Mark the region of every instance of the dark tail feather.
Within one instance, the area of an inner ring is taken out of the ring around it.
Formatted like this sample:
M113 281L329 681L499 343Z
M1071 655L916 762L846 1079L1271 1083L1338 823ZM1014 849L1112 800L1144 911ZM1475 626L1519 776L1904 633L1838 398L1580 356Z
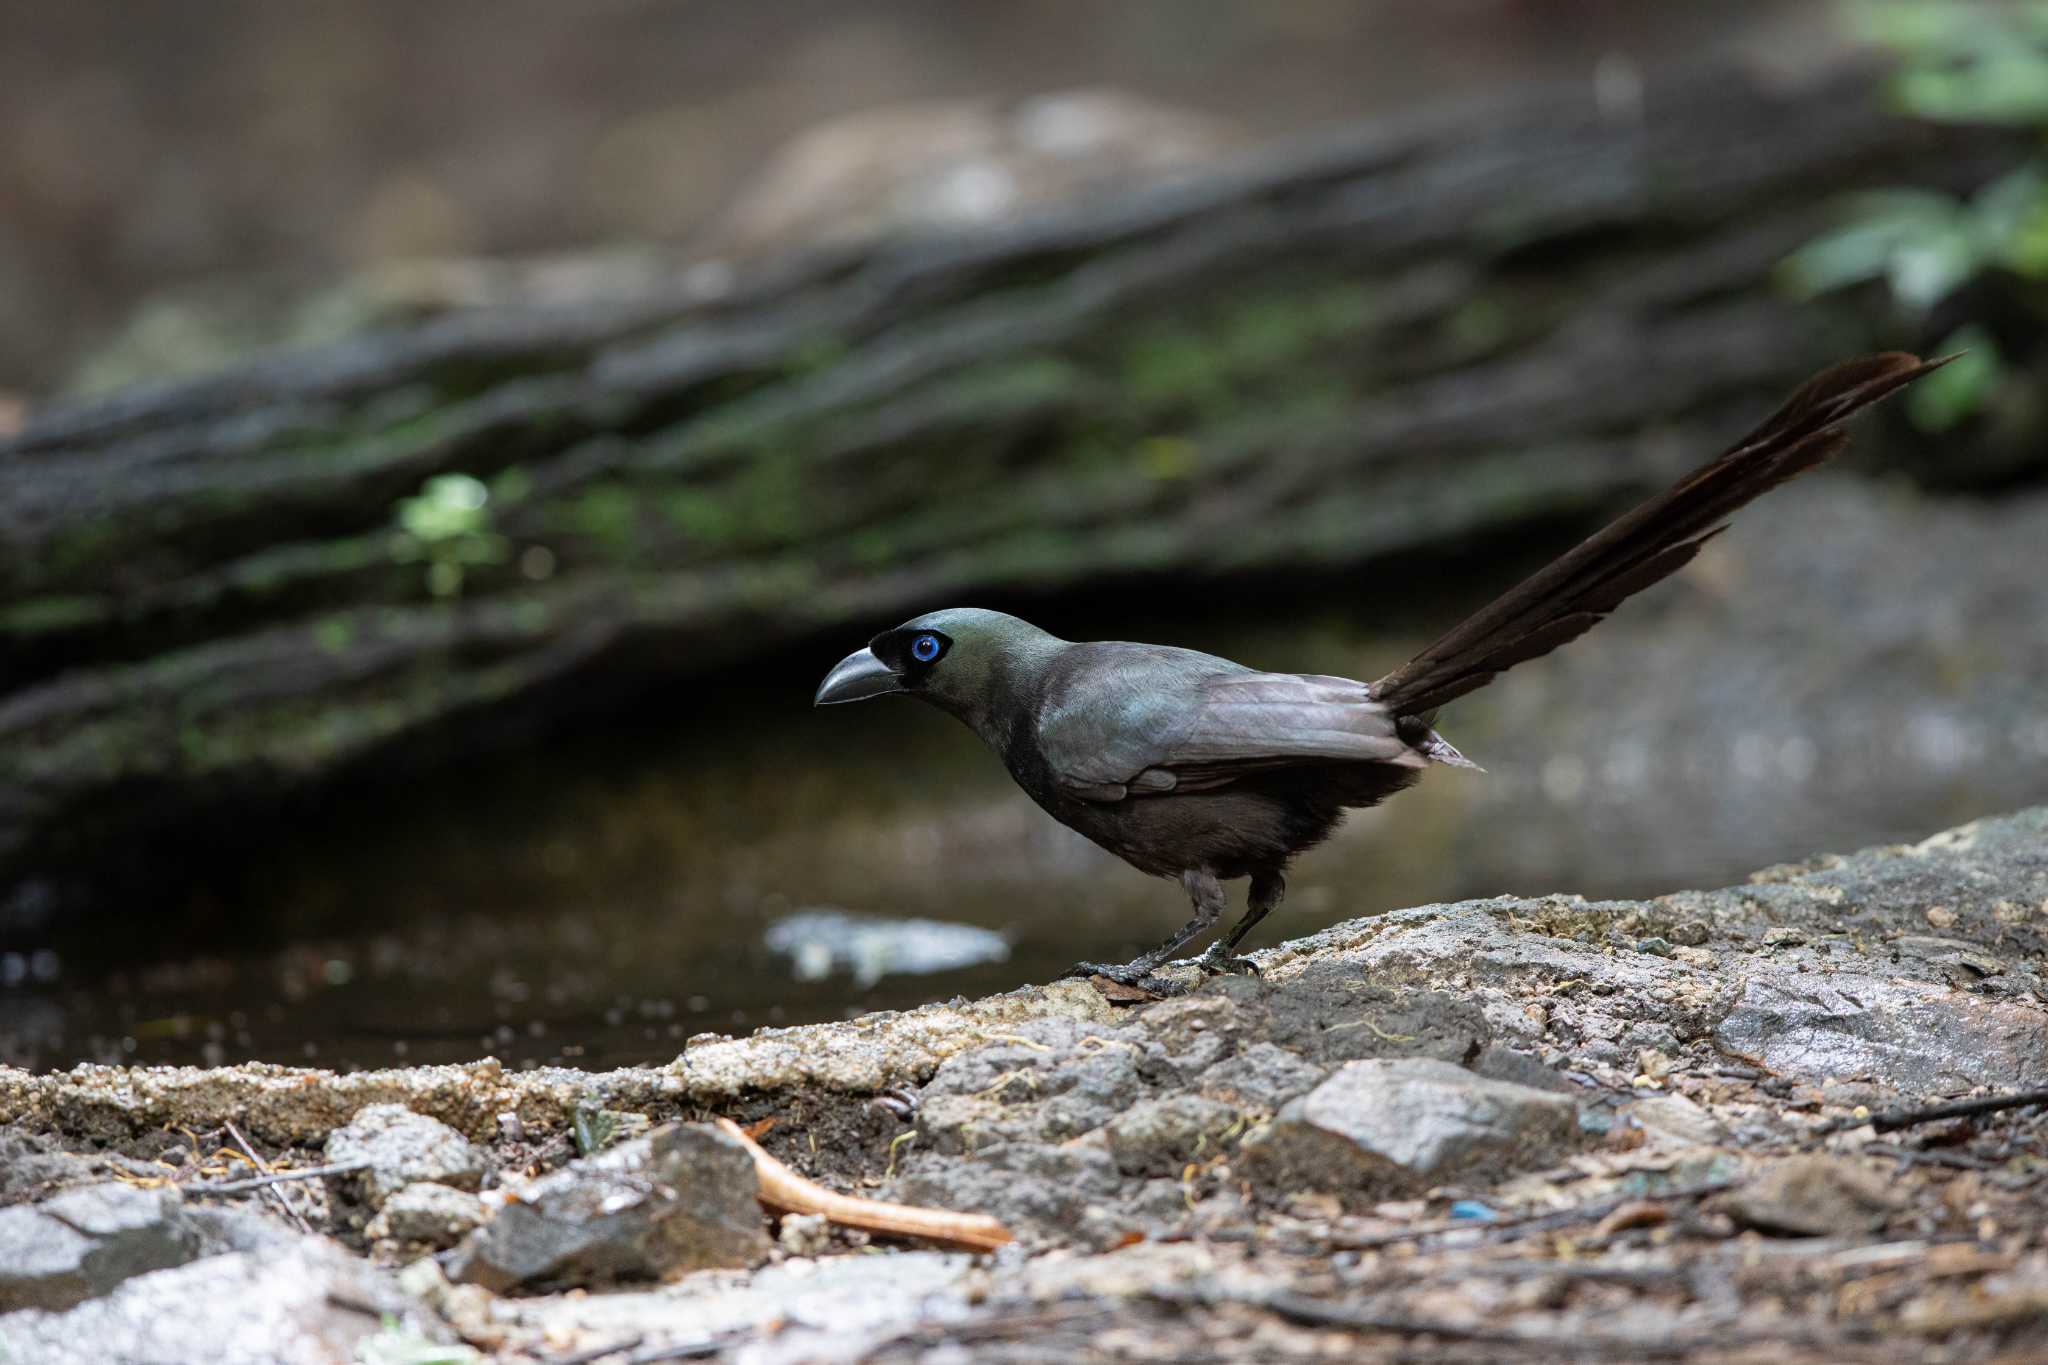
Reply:
M1583 633L1626 598L1658 582L1688 562L1736 510L1768 490L1827 460L1847 444L1840 427L1850 416L1954 358L1924 362L1909 354L1892 352L1855 359L1827 369L1796 391L1779 409L1729 451L1604 528L1461 623L1405 665L1372 685L1373 696L1402 715L1420 715L1482 686L1513 665L1542 655Z

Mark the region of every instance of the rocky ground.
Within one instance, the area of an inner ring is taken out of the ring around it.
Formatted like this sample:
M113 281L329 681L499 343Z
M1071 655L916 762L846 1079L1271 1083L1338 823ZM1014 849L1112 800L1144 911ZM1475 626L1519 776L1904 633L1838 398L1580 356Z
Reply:
M1896 846L1764 871L1742 886L1636 903L1507 898L1423 907L1351 923L1260 954L1263 977L1210 980L1163 999L1082 981L743 1038L699 1037L672 1066L592 1074L476 1065L338 1074L267 1066L0 1073L0 1360L23 1361L651 1362L661 1360L1270 1359L1304 1354L1370 1359L2029 1360L2048 1347L2048 807ZM837 1192L996 1217L1015 1239L989 1255L893 1241L815 1214L764 1213L753 1143Z

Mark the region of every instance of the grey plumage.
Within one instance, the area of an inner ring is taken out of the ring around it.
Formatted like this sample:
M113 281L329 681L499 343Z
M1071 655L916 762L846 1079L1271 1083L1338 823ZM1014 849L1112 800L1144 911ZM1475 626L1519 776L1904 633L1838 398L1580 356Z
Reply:
M1474 766L1433 729L1436 708L1582 633L1623 601L1686 564L1739 506L1836 453L1847 439L1837 428L1851 415L1941 363L1892 352L1848 362L1817 376L1727 452L1583 542L1458 625L1402 667L1372 683L1325 675L1259 672L1218 656L1147 643L1063 641L1015 617L977 609L935 611L880 635L833 670L817 692L820 704L899 692L917 696L961 718L1000 756L1019 785L1051 815L1144 872L1181 878L1195 912L1189 923L1161 946L1125 965L1080 967L1135 982L1217 921L1225 905L1221 880L1252 878L1248 912L1202 961L1223 969L1246 932L1279 902L1289 860L1328 837L1348 808L1369 806L1414 783L1428 765Z

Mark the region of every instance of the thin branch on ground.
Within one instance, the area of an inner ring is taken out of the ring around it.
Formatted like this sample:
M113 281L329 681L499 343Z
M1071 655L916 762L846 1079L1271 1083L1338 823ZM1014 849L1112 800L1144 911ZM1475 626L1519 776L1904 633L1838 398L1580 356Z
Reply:
M624 1354L639 1348L644 1340L643 1336L635 1336L562 1356L550 1358L545 1365L591 1365L607 1356Z
M989 1251L1013 1241L1012 1233L1000 1222L991 1216L876 1201L840 1194L800 1176L764 1150L731 1120L717 1119L720 1129L744 1145L753 1157L759 1181L759 1202L782 1213L820 1214L835 1224L896 1236L913 1237L977 1251Z
M1953 1118L1974 1117L2014 1109L2048 1105L2048 1089L2038 1089L2005 1095L1958 1101L1917 1108L1891 1111L1873 1116L1867 1121L1879 1133L1892 1132L1921 1124Z
M266 1176L274 1174L269 1164L257 1154L253 1147L232 1120L223 1120L223 1127L241 1151L257 1168L259 1172ZM310 1224L286 1196L284 1190L274 1183L263 1186L265 1193L274 1199L302 1232L311 1236L312 1230Z
M179 1187L184 1193L229 1194L245 1192L286 1182L314 1179L366 1170L371 1163L364 1161L353 1161L323 1166L274 1171L258 1176L235 1180L190 1182Z
M1860 1150L1865 1154L1888 1158L1912 1165L1933 1166L1962 1170L1989 1171L1998 1169L2000 1163L1959 1153L1917 1150L1884 1143L1870 1143Z

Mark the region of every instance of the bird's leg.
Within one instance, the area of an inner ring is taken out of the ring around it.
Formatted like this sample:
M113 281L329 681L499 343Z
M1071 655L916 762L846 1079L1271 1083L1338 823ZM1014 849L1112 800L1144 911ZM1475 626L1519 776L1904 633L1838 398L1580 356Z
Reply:
M1189 894L1194 913L1190 921L1159 945L1124 964L1079 963L1065 975L1072 977L1103 976L1120 984L1152 988L1165 987L1169 983L1147 980L1156 969L1186 944L1216 925L1227 905L1227 895L1215 875L1206 869L1190 869L1182 873L1181 880Z
M1246 912L1222 939L1218 939L1196 962L1206 971L1258 974L1258 968L1250 959L1232 955L1237 946L1257 924L1282 902L1285 890L1284 876L1277 870L1257 872L1252 876Z

